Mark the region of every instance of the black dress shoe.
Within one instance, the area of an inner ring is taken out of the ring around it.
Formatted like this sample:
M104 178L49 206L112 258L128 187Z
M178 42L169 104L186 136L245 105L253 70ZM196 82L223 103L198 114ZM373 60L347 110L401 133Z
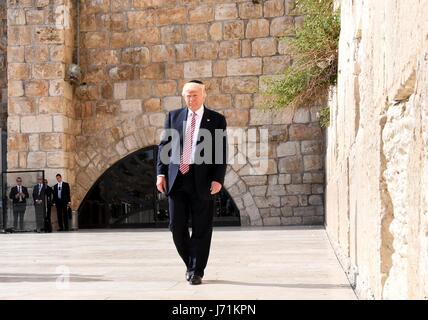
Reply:
M186 276L186 281L190 281L191 277L192 276L190 271L186 271L185 278Z
M189 283L189 284L194 285L198 285L202 283L202 279L201 277L197 275L194 275L190 278Z

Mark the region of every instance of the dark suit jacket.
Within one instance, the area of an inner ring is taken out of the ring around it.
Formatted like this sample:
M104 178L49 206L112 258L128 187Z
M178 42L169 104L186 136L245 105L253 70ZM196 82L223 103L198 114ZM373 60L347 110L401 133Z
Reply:
M37 200L44 200L45 191L45 187L42 183L42 187L40 193L39 190L39 184L38 184L33 187L33 191L32 195L34 203L35 205Z
M23 192L25 196L22 199L22 201L15 197L18 193L18 189L17 186L13 186L11 190L9 196L10 199L12 199L14 204L24 204L26 203L26 199L30 197L29 196L28 189L24 186L22 186L22 194Z
M61 195L61 199L58 198L58 184L55 184L55 185L53 189L53 197L54 203L57 203L61 202L65 204L66 204L71 201L70 192L70 188L69 184L63 181L62 184Z
M195 155L201 154L201 156L210 155L208 161L199 164L195 163L194 167L195 183L196 189L200 198L208 198L210 194L211 181L216 181L223 184L227 165L227 139L226 135L215 135L215 129L226 130L226 120L224 116L219 113L209 109L204 106L204 111L199 130ZM166 176L168 184L167 191L169 193L174 185L179 169L179 161L183 146L183 121L187 121L188 108L184 108L169 112L165 122L165 129L174 129L178 131L179 135L179 142L177 138L167 134L163 136L159 145L157 167L157 175L162 174ZM210 132L212 139L212 144L201 144L204 140L202 128ZM168 153L169 163L165 163L161 161L161 155L166 153L163 148L169 151Z

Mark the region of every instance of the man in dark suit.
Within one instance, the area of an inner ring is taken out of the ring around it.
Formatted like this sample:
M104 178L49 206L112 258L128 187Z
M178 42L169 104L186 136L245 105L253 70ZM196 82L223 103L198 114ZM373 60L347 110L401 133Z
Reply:
M33 188L33 194L32 192L33 201L35 209L36 217L36 230L37 232L41 232L44 227L44 222L45 212L46 202L44 201L45 197L45 187L43 183L43 177L38 177L37 179L37 183Z
M168 194L170 225L175 246L186 266L186 280L193 285L201 284L209 254L212 232L213 210L213 195L221 190L225 178L227 156L226 123L224 116L203 106L206 96L205 87L201 81L193 80L184 85L182 95L188 107L169 112L165 124L165 133L162 138L159 146L156 185L159 192L164 192ZM191 217L192 236L190 236L188 226L189 217Z
M19 229L24 231L24 216L26 209L26 199L29 198L28 189L24 186L22 186L22 178L17 176L16 182L17 186L12 187L11 192L10 190L9 198L12 199L13 205L13 219L14 229L17 229L18 225L18 219L19 221Z
M44 200L46 204L45 224L44 228L45 232L50 233L52 232L51 213L52 203L53 190L48 184L48 180L44 178L44 182L45 194Z
M62 176L59 174L57 174L56 177L58 183L54 185L53 197L57 212L59 231L69 231L68 222L68 217L67 210L71 203L70 191L70 187L68 183L62 181Z

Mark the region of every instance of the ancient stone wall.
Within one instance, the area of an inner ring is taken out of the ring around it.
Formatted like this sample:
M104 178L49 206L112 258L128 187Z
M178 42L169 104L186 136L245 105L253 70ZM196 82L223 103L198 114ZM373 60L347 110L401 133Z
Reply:
M7 2L8 30L7 44L8 68L8 147L7 159L9 170L28 169L45 169L50 182L54 181L55 173L60 172L68 182L74 184L74 164L75 136L77 132L76 115L72 104L73 94L73 89L69 83L64 81L67 65L71 64L74 38L73 8L71 0L58 1L42 0L17 0Z
M283 71L291 62L291 58L286 52L286 44L277 41L280 36L292 36L301 18L289 15L293 2L288 0L268 0L255 4L251 1L209 1L183 0L129 1L104 0L82 2L80 12L81 48L80 52L85 84L78 88L75 109L81 111L82 131L77 138L77 177L74 192L77 204L101 174L116 161L139 148L157 144L166 112L182 107L181 88L186 80L197 78L205 82L208 88L207 106L224 114L230 128L269 128L269 153L265 155L266 168L251 170L261 161L255 159L256 153L249 154L252 162L232 165L228 170L225 185L240 210L243 224L261 225L318 224L323 223L324 168L323 163L323 134L318 124L317 107L302 109L295 113L291 110L279 112L263 112L256 108L262 103L258 92L265 79ZM250 145L255 145L256 138L252 138Z
M337 87L331 94L331 125L328 130L326 168L327 181L326 190L326 220L327 230L338 254L361 298L390 299L428 298L428 197L426 192L428 180L428 91L428 28L426 17L428 10L428 1L355 1L341 0L342 29L339 52L339 78Z

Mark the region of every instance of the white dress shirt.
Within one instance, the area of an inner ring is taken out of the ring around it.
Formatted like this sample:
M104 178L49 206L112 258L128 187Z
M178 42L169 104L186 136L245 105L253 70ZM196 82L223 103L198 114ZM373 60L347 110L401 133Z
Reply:
M195 128L192 141L192 151L190 160L190 164L194 163L195 154L197 139L201 122L203 115L204 111L204 107L203 105L195 112L196 114L196 119ZM189 109L188 112L187 120L186 125L186 129L185 134L189 129L190 132L191 120L194 112ZM186 139L186 138L184 133L184 137L183 144Z
M62 182L58 183L58 199L61 199L62 186Z

